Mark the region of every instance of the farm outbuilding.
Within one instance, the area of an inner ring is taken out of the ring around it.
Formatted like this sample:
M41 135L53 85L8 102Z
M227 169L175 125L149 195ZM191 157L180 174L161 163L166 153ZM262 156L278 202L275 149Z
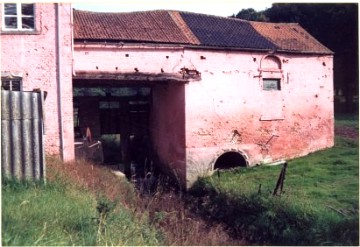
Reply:
M208 174L215 169L237 166L252 166L301 156L333 145L333 53L317 41L297 24L248 22L243 20L176 11L154 11L127 13L98 13L74 10L74 70L73 85L75 90L102 90L102 97L76 97L80 119L79 123L82 128L91 127L93 135L98 138L103 134L120 134L120 146L127 145L125 139L141 131L149 135L154 152L162 165L176 174L181 181L189 187L199 175Z
M34 27L24 30L3 28L1 34L2 75L17 75L10 78L2 78L2 90L9 90L4 82L14 78L21 80L21 90L38 89L49 92L45 104L45 143L47 154L61 154L65 160L75 159L74 140L88 134L93 142L102 141L105 161L117 160L129 166L131 162L143 162L150 159L159 164L163 170L175 175L184 186L190 187L197 177L209 174L215 169L265 164L306 155L314 151L334 146L333 79L333 52L322 45L298 24L253 22L237 19L185 12L163 10L126 13L99 13L71 9L70 4L33 4ZM142 143L144 151L140 154L131 150L134 140ZM106 146L108 138L114 138L116 145ZM114 149L112 155L108 155L110 149ZM13 45L21 48L12 50Z

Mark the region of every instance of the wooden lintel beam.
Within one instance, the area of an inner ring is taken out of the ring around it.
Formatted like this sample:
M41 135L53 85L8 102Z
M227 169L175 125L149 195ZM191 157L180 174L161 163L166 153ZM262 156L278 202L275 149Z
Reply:
M188 80L184 78L182 74L175 74L163 73L159 74L143 73L107 73L103 72L103 73L92 72L82 71L78 71L74 77L73 75L73 79L80 79L103 80L107 80L126 81L130 81L153 82L170 82L172 81L177 82L181 82L185 83L189 81Z

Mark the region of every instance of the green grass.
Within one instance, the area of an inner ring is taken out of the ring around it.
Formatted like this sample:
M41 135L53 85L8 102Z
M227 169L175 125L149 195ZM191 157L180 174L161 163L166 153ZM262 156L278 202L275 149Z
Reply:
M304 157L288 161L288 165L284 183L284 190L281 195L273 196L272 194L275 188L282 166L262 166L251 168L240 168L229 171L222 171L219 177L216 172L212 177L200 179L190 192L193 196L192 208L206 218L226 224L230 232L235 236L245 237L251 242L258 244L285 245L359 245L359 140L336 137L334 148L316 152ZM346 118L338 120L336 125L353 127L357 126L358 118L351 119Z
M147 216L140 218L135 217L134 213L115 203L102 198L97 198L90 193L81 188L65 182L59 179L55 181L46 184L40 183L21 182L7 179L3 179L2 186L2 245L39 245L46 246L77 245L83 246L106 245L156 245L161 244L161 237L156 230L149 226Z
M359 150L359 141L337 137L335 147L314 153L302 158L289 161L284 184L284 192L279 196L272 196L282 166L264 166L247 169L242 168L220 173L220 178L216 174L212 177L201 179L186 198L194 211L204 217L210 224L219 223L226 226L229 233L234 237L244 237L251 243L273 245L359 245ZM2 179L2 245L40 245L45 246L76 245L84 246L107 245L164 245L166 236L159 234L154 225L149 225L148 211L140 217L138 212L126 208L119 202L110 201L102 196L97 196L76 184L58 176L46 184L14 181L7 179ZM170 212L155 211L155 220L165 228L175 229L181 221L177 218L170 220L164 217L178 211L174 204ZM344 117L336 119L336 125L358 129L358 117ZM186 221L185 233L199 239L206 238L198 232L198 222ZM170 203L177 203L164 200L163 207L169 208ZM211 236L212 228L206 229L206 234ZM177 240L179 235L190 240L181 233L173 236ZM115 192L125 197L130 195Z
M290 201L299 199L303 202L312 200L308 202L324 206L331 205L337 208L345 208L358 207L359 182L358 151L358 141L341 138L336 138L336 144L334 148L329 149L311 154L305 157L288 161L288 167L286 173L286 178L284 184L284 197L288 197ZM282 166L260 166L252 168L240 168L233 171L222 172L220 178L214 176L209 179L209 182L225 191L235 193L240 193L248 195L258 192L261 183L261 193L271 193L274 189L281 170Z
M337 114L335 118L335 126L344 126L353 128L358 130L359 128L359 115L347 114Z

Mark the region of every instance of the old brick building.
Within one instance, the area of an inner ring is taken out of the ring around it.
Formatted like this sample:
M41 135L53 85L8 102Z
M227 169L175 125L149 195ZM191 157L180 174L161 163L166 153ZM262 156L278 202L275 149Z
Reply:
M16 85L12 90L32 91L34 89L39 89L47 92L47 97L45 103L46 117L45 132L46 136L45 140L46 150L48 154L61 154L65 160L70 160L74 158L73 115L72 92L72 35L71 14L72 12L70 4L50 4L46 3L38 4L2 3L1 10L1 71L2 89L10 89L9 85Z
M119 136L119 152L124 160L129 147L128 138L139 133L147 135L151 143L153 157L188 186L200 175L205 175L217 168L236 166L249 166L302 156L314 151L332 146L334 137L333 96L333 53L317 41L297 24L285 24L263 23L176 11L153 11L126 13L101 13L73 10L73 40L71 36L71 11L68 5L41 4L36 10L36 34L15 33L2 30L2 58L2 71L17 72L22 70L23 89L30 90L37 88L48 91L46 124L48 132L47 150L51 153L64 149L65 158L74 158L73 121L77 130L83 133L89 127L94 139L101 139L103 135L113 134ZM11 44L21 47L14 52L6 49ZM6 62L16 58L24 63L19 64ZM29 77L41 71L42 77ZM75 115L73 120L73 101Z

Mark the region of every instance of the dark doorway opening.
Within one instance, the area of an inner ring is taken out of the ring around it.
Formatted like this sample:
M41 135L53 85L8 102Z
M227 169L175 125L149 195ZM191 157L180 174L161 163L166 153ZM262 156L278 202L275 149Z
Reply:
M228 169L238 167L246 167L247 165L246 159L245 159L243 155L238 152L232 151L222 154L218 159L217 159L214 166L214 170L217 169Z
M112 85L91 84L87 86L74 84L74 126L76 134L76 138L75 143L82 143L88 129L91 133L91 138L93 142L100 141L102 145L103 163L110 165L114 164L118 165L120 170L125 170L121 166L131 161L130 152L130 142L136 136L143 135L147 135L149 131L149 119L151 108L152 96L151 87L143 85L132 86Z

